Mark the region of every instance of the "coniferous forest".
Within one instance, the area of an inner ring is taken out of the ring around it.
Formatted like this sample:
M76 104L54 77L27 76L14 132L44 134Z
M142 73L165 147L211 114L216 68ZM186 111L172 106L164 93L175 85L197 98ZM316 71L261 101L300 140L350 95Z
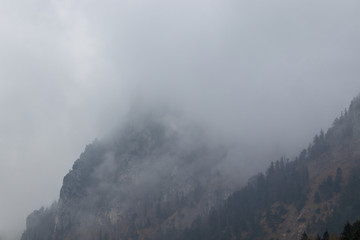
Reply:
M223 176L218 172L210 169L224 154L222 147L212 149L205 145L198 148L188 148L180 154L174 150L180 145L177 133L168 131L167 127L153 119L147 119L141 130L132 126L125 131L125 137L116 139L113 145L97 141L89 145L64 180L59 202L47 209L41 209L31 214L27 220L27 228L21 240L76 239L84 237L83 229L89 228L87 238L97 240L138 239L211 240L254 239L359 239L360 199L360 96L353 100L350 106L334 121L333 126L325 132L321 130L314 138L310 145L294 159L282 158L270 164L266 171L250 178L246 185L226 196L221 185ZM151 180L147 174L150 169L149 160L154 167L158 164L162 167L153 169L161 175ZM166 169L163 161L170 158L174 161ZM111 161L102 157L108 151L112 152ZM175 154L170 157L168 152ZM134 199L138 199L134 206ZM166 158L162 157L166 152ZM125 204L126 208L120 208Z

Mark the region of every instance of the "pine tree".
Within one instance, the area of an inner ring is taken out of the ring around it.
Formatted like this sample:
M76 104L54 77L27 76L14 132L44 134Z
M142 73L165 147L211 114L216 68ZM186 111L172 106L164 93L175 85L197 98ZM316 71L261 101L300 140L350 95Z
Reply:
M356 220L354 224L353 222L352 229L352 235L353 239L360 239L360 220Z
M322 240L329 240L330 238L328 231L326 230L323 235L323 236Z
M303 231L302 237L301 235L301 240L309 240L308 236L305 231L304 233Z
M344 229L341 235L341 240L351 240L352 238L352 228L351 224L347 221L344 227Z
M340 168L338 168L336 174L335 179L335 183L334 181L335 185L334 188L335 192L340 192L341 188L342 178L342 169Z

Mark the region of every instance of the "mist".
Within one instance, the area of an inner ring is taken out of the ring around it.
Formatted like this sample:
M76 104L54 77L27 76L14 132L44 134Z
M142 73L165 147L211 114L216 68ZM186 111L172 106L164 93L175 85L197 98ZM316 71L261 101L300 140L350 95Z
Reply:
M284 1L185 0L176 2L159 0L103 1L81 0L77 1L43 0L0 0L0 108L2 112L0 120L0 188L2 192L0 203L0 239L18 239L25 226L26 216L34 209L49 205L58 198L63 177L89 142L107 135L121 125L134 104L139 102L145 109L164 104L180 110L184 116L200 124L213 138L232 146L234 150L234 161L251 158L252 166L244 165L244 172L255 172L264 168L264 164L284 156L294 156L311 141L313 136L322 129L326 130L360 90L360 29L359 2L354 0L344 1Z

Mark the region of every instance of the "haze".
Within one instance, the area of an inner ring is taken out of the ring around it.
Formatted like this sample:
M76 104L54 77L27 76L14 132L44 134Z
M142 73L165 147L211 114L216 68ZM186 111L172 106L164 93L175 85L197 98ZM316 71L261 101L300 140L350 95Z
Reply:
M248 169L261 169L267 167L262 165L283 155L294 156L312 140L313 135L330 126L332 122L360 91L360 25L360 1L305 0L301 1L275 0L271 1L199 0L168 1L162 0L87 1L47 0L0 0L0 182L0 239L18 239L25 226L26 216L32 211L57 199L62 179L88 143L107 134L122 122L134 101L146 102L149 107L165 103L180 109L188 116L225 141L250 149L249 158L260 160Z

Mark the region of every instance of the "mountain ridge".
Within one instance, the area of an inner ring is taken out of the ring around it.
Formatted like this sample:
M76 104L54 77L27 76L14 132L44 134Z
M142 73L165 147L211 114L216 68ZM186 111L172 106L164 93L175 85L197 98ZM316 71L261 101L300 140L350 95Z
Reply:
M157 235L171 228L183 229L191 224L195 217L199 214L203 215L213 206L223 199L227 191L217 165L227 155L222 146L210 146L202 134L191 127L176 123L157 114L144 116L141 120L126 126L119 135L102 141L98 140L87 146L64 179L56 209L52 235L48 237L48 232L43 236L30 237L31 229L39 228L35 232L41 233L41 226L31 225L31 219L35 219L42 214L46 215L48 211L34 212L28 219L27 229L21 239L97 239L107 236L111 238L134 237L144 239L146 235Z
M332 127L325 134L322 130L314 138L313 142L292 161L283 158L271 164L265 174L261 173L250 179L248 185L232 194L222 207L215 210L212 217L204 218L202 222L188 230L186 237L181 235L179 239L300 239L304 231L314 236L319 232L323 232L327 229L332 233L339 234L346 221L353 221L360 217L359 197L360 193L358 189L360 166L360 97L356 96L351 103L349 109L344 111L339 118L335 119ZM305 178L298 178L298 176L305 176ZM317 199L315 195L322 196ZM341 174L339 179L339 170Z
M110 140L95 141L86 148L69 173L65 176L58 203L49 208L36 211L28 217L27 226L21 240L35 240L92 239L96 240L123 239L215 239L300 239L304 231L313 235L326 229L338 234L346 220L353 221L360 216L360 207L355 198L351 195L358 180L356 176L360 168L360 95L355 97L349 106L325 133L322 131L314 137L313 142L292 161L284 158L272 163L265 173L260 173L250 178L248 184L240 189L236 189L216 167L226 156L226 151L220 146L209 146L204 136L193 128L169 120L161 114L151 115L142 122L127 126L122 133Z

